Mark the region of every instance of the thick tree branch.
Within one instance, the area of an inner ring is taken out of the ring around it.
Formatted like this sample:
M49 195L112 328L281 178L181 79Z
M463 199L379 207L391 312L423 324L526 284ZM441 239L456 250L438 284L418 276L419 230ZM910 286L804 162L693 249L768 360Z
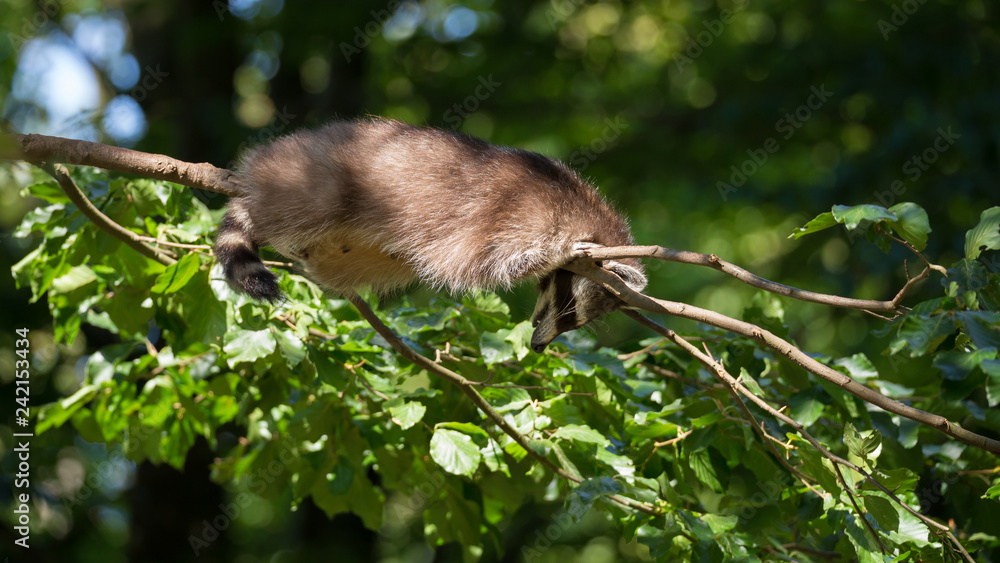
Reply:
M168 253L144 243L139 235L117 224L95 207L70 177L69 173L63 165L45 163L40 167L53 177L72 202L78 207L81 212L97 226L145 256L165 265L172 265L176 261Z
M934 428L960 441L1000 456L1000 441L980 435L965 429L943 417L919 410L889 398L876 391L857 382L848 376L815 360L793 345L770 332L750 323L734 319L716 312L686 304L657 299L634 291L619 278L610 272L596 266L587 259L578 259L564 267L569 270L589 278L602 285L632 307L652 312L691 319L742 335L771 348L801 367L838 386L855 396L882 409Z
M803 301L845 308L877 312L899 314L904 310L899 303L900 297L891 301L863 300L818 293L800 289L771 281L756 275L738 266L723 260L712 254L708 255L694 252L664 248L659 246L624 246L620 247L593 248L582 251L586 256L579 259L595 261L625 258L653 258L661 260L709 267L736 278L746 284L773 293Z
M0 159L12 159L33 162L57 162L89 166L135 174L145 177L168 181L233 197L244 193L245 189L238 174L230 170L218 168L208 163L187 163L168 156L141 152L92 142L33 134L2 134L0 138Z
M583 480L560 468L532 448L528 439L508 423L506 419L489 404L475 388L476 383L450 370L419 354L407 345L389 329L356 292L351 291L344 294L348 299L375 330L379 334L399 353L409 361L447 380L457 386L481 411L530 455L559 476L575 483L579 483ZM652 515L663 515L663 510L649 504L616 495L608 495L608 498L626 507Z

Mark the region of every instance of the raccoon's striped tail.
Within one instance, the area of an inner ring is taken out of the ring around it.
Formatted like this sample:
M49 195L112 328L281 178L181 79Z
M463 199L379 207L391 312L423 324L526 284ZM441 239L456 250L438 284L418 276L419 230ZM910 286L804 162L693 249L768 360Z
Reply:
M262 262L258 252L258 247L252 235L253 227L250 217L239 200L233 199L220 225L214 250L218 262L222 265L225 277L233 288L258 300L273 302L280 300L282 296L277 282L277 278Z

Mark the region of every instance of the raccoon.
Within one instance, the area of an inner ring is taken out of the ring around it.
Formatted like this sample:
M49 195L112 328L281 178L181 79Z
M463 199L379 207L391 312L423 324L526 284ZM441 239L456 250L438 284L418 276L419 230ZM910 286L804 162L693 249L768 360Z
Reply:
M275 301L282 298L275 275L262 264L257 247L267 245L302 264L309 277L327 290L340 291L364 286L385 293L419 281L454 293L475 289L509 288L515 281L537 278L539 297L532 316L534 329L530 347L540 353L559 334L582 326L624 304L596 283L559 268L586 248L633 244L628 224L586 181L560 162L533 152L499 146L455 132L411 125L388 119L370 119L332 122L318 129L297 132L252 150L241 158L239 170L248 192L231 200L218 232L215 253L231 286L259 300ZM603 263L637 291L645 288L647 282L641 264L633 258Z

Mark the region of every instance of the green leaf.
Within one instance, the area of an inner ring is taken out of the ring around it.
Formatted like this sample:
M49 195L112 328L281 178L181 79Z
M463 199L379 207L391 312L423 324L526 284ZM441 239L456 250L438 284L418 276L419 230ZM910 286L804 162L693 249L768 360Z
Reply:
M704 449L692 452L688 455L688 462L695 475L700 482L706 485L716 492L723 492L723 488L712 463L707 449Z
M68 420L82 407L97 395L99 387L95 385L86 385L71 396L61 401L40 406L35 432L40 434L51 428L59 427Z
M834 218L837 222L842 223L850 230L854 230L866 223L877 223L883 221L896 221L897 217L894 213L881 206L870 204L852 206L835 205L832 209L832 213Z
M914 491L918 481L918 476L910 470L905 468L898 468L887 470L878 470L872 475L876 480L889 490L897 494ZM874 491L881 490L866 480L862 484L862 489Z
M660 413L639 412L630 419L627 419L624 426L626 433L634 439L649 439L662 440L674 437L678 435L679 425L670 422L658 420L661 415Z
M989 311L962 311L954 315L959 325L978 349L995 348L1000 348L1000 313Z
M825 406L819 398L821 393L816 389L810 389L793 395L788 401L791 417L796 421L806 427L811 426L823 413Z
M889 208L889 212L894 213L899 220L887 222L894 231L905 241L914 246L916 250L921 251L926 247L928 235L931 231L927 214L923 208L911 202L903 202Z
M554 438L596 444L602 446L610 445L610 442L604 435L589 427L584 425L569 425L558 428L553 435Z
M878 372L874 365L864 353L858 353L848 358L841 358L834 361L835 365L844 367L853 379L863 382L872 379L878 379Z
M861 435L849 421L844 428L844 442L848 449L851 455L862 460L866 460L876 455L881 445L881 434L874 430L865 436Z
M990 406L994 407L1000 404L1000 360L993 359L983 361L979 366L987 374L986 389L987 398Z
M98 280L93 270L86 266L74 266L65 274L52 280L51 291L58 293L68 293L93 282Z
M239 330L226 334L224 339L225 343L224 350L227 355L227 362L231 368L240 362L252 362L257 359L268 356L275 351L276 342L272 332L267 328L259 331Z
M892 342L890 349L896 352L909 347L911 357L917 357L932 352L948 337L957 329L956 320L949 314L916 314L912 311L903 318L897 339Z
M693 428L699 428L712 425L720 421L725 419L725 415L721 412L717 411L713 411L705 415L691 419L690 423Z
M426 407L418 401L410 401L396 406L390 407L389 411L392 421L404 429L408 429L421 420L426 412Z
M447 429L467 435L473 440L478 447L484 447L489 443L490 437L488 433L480 426L472 423L447 422L441 423L435 426L435 430L440 429Z
M518 387L486 387L481 393L486 400L492 405L497 412L503 413L521 410L533 401L525 389Z
M21 195L25 197L29 195L45 200L51 203L69 203L70 201L68 197L55 180L49 181L33 184L22 190Z
M988 499L1000 499L1000 478L993 483L993 484L986 492L981 498Z
M765 393L758 383L743 366L740 369L740 376L739 378L741 382L749 391L758 396L764 395Z
M977 260L965 258L959 261L951 268L947 270L948 278L942 278L941 283L947 288L953 283L960 292L978 292L985 288L989 282L988 272L984 265Z
M430 445L430 453L433 460L446 471L453 474L471 477L475 472L482 458L480 450L468 435L450 429L440 428L435 430Z
M522 360L530 351L530 341L533 331L530 321L523 321L515 326L505 338L513 347L517 359Z
M976 350L972 352L962 352L956 351L944 352L936 355L933 362L934 367L938 368L942 373L945 379L956 381L964 380L974 368L978 366L985 360L992 360L996 358L997 351L994 347L982 350Z
M926 545L930 536L930 532L928 528L920 519L906 511L898 513L900 517L900 523L897 531L890 533L890 539L897 541L915 542L919 546Z
M327 488L331 495L336 496L345 495L350 490L355 474L355 468L345 456L339 457L335 466L331 469L327 479Z
M879 547L866 528L855 518L846 519L844 530L848 539L855 549L856 555L855 561L859 563L884 563L883 558L879 554Z
M808 234L829 228L839 224L831 212L826 212L819 215L792 233L788 238L799 238Z
M302 340L291 330L282 330L278 329L272 333L280 351L282 356L288 361L288 365L293 366L297 366L306 358L306 346Z
M184 256L175 263L167 267L156 279L156 281L150 291L157 294L173 293L184 287L199 271L201 264L200 259L198 254L192 252Z
M714 534L719 535L727 533L734 529L739 522L740 517L736 515L724 515L708 513L702 516L702 520L709 526Z
M483 333L480 339L480 349L482 357L488 366L508 360L512 359L514 355L514 347L507 339L511 331L505 329L495 332L487 332Z
M842 491L841 487L831 463L816 450L807 446L799 447L799 455L803 463L803 469L806 474L815 478L826 491L835 497L839 497Z
M49 232L54 228L59 228L61 220L64 220L65 206L61 203L57 203L52 205L36 208L29 211L25 215L20 224L12 233L14 237L19 238L27 237L31 233L35 231Z
M983 250L1000 250L1000 207L993 207L981 212L980 222L972 229L966 233L965 246L965 257L969 259L977 259Z

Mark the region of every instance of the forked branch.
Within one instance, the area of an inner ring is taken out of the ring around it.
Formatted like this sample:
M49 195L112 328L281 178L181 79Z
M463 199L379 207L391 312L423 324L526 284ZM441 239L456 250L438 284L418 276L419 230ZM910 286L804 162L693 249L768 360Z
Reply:
M731 276L748 285L773 293L803 301L845 308L861 310L877 313L891 313L897 315L906 310L899 304L913 283L908 283L892 301L866 300L849 298L809 291L771 281L752 273L713 254L705 254L688 251L671 249L653 245L654 246L632 246L593 248L584 250L586 257L579 260L595 261L626 258L650 258L687 264L709 267ZM923 275L909 281L914 283L927 277Z
M884 410L934 428L960 441L1000 456L1000 441L969 431L943 417L914 408L894 400L817 361L787 341L758 326L723 315L719 313L690 305L653 298L633 290L614 274L595 265L588 259L578 259L565 266L569 270L589 278L602 285L633 308L694 320L747 337L774 350L808 371L838 386L855 396Z
M59 164L50 164L46 163L40 167L54 178L67 196L78 208L82 214L92 221L97 226L145 256L166 265L175 263L174 257L160 249L149 245L142 241L140 235L123 227L112 220L103 213L89 200L72 179L65 167Z

